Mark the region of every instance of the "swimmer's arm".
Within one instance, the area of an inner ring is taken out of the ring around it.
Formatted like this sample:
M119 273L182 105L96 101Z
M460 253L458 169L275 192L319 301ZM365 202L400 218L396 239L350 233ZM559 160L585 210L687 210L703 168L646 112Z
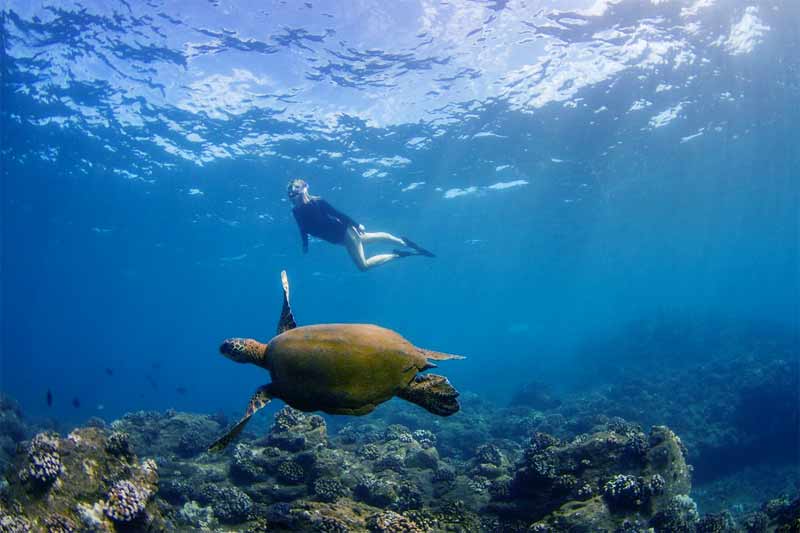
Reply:
M300 219L295 211L293 211L293 214L297 223L301 236L303 254L308 252L308 233L306 232Z

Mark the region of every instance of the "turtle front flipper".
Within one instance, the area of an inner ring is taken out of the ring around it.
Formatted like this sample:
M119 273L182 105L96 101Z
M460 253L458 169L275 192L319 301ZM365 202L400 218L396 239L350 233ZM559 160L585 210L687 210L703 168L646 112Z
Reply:
M281 314L278 325L277 330L278 335L297 326L293 316L289 302L289 289L288 278L285 270L281 272L281 277L283 292L283 302Z
M236 425L224 435L207 448L209 452L220 452L241 433L245 426L249 421L253 414L267 405L271 401L272 397L269 391L271 385L267 384L258 388L256 392L252 397L250 401L245 414L243 418L238 421Z
M459 394L445 377L433 374L418 374L408 385L397 394L401 398L416 404L437 415L444 416L449 416L457 412L460 408L457 398Z

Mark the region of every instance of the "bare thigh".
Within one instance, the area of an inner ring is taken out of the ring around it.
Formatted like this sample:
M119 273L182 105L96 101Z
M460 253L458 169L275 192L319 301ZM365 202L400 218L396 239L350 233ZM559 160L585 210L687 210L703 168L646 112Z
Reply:
M398 258L398 254L392 253L375 255L368 258L365 255L363 244L364 240L363 237L365 234L360 233L351 227L348 230L345 242L345 245L351 257L361 271L365 271L374 267L381 265ZM392 236L395 240L397 238Z
M381 242L390 242L402 246L406 245L403 239L397 237L389 233L385 232L365 232L359 235L362 243Z
M361 235L351 226L347 231L345 239L345 246L349 254L360 270L366 270L367 266Z

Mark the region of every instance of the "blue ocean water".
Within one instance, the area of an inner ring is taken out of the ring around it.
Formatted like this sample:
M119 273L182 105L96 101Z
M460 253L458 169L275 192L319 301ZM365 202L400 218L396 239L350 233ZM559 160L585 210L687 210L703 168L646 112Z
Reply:
M2 11L2 390L19 401L27 417L77 425L94 415L111 420L135 409L240 413L253 390L269 379L262 371L223 359L217 348L226 336L271 338L280 310L279 271L288 270L297 322L369 322L393 328L420 346L467 356L465 361L441 363L457 388L504 404L521 385L539 379L558 389L588 385L584 371L593 338L616 335L626 324L665 315L738 324L769 323L796 333L800 319L798 270L800 74L800 4L790 0L652 0L320 2L211 1L207 2L38 2L9 0ZM294 176L368 228L409 237L438 254L435 259L411 257L362 274L355 268L344 249L314 240L306 256L284 191ZM605 367L618 367L613 347L595 355ZM665 345L660 361L669 370L670 347Z

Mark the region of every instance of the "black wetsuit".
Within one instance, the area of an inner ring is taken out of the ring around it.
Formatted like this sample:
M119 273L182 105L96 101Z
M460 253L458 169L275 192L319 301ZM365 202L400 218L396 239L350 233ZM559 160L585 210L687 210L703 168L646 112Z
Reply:
M359 224L351 218L337 210L322 198L313 197L309 202L294 207L292 211L299 227L302 239L303 251L308 252L308 234L335 244L343 244L349 227L358 228Z

